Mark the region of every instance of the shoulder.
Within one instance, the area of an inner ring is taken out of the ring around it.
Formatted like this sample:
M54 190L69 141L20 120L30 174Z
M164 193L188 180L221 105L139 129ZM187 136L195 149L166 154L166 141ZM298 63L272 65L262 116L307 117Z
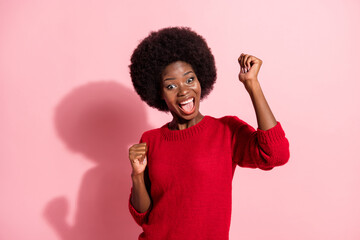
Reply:
M221 125L222 126L229 131L234 133L237 132L254 132L255 130L253 127L246 122L242 120L238 117L237 116L227 115L216 119Z
M141 142L148 142L148 141L161 135L161 130L165 125L159 128L151 129L144 132L143 133L141 137L140 143Z
M228 116L225 116L218 118L211 117L211 118L220 123L229 126L235 126L244 125L248 125L247 123L236 116L226 115Z
M152 140L161 136L163 131L163 129L167 127L168 123L166 123L160 127L148 130L144 132L143 133L141 136L141 142L149 142L147 141Z

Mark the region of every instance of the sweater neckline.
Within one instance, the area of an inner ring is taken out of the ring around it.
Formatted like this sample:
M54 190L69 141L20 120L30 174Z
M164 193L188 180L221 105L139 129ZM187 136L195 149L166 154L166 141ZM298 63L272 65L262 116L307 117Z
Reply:
M162 126L161 129L162 135L165 139L170 141L179 140L183 140L189 137L196 135L202 130L209 120L210 118L210 116L205 115L201 121L194 125L188 128L181 130L171 130L168 128L169 122Z

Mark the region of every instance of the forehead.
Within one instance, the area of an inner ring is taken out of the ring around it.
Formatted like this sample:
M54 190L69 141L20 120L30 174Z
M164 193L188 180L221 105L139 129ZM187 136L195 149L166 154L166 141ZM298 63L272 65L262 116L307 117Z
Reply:
M193 69L191 65L185 62L181 61L177 61L175 62L174 62L165 67L165 68L162 74L163 77L170 76L174 76L181 75L181 76L185 73L189 71L193 71Z

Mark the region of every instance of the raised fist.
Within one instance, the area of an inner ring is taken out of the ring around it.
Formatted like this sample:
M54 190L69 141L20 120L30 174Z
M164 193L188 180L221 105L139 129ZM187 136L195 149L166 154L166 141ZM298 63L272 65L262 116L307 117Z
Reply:
M132 167L133 170L132 173L133 176L143 174L145 170L147 163L147 159L146 155L147 151L147 147L146 143L142 143L138 144L135 144L129 148L129 157Z

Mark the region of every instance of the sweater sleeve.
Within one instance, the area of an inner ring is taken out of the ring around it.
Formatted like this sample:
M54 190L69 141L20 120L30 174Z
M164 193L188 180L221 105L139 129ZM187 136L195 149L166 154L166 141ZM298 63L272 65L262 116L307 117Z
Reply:
M151 203L149 208L146 212L142 213L138 212L133 206L131 203L131 199L132 189L131 187L130 195L128 203L128 205L130 213L135 221L139 226L142 226L147 220L149 214L152 208L152 203Z
M241 167L258 168L265 170L270 170L274 167L284 165L289 159L290 155L289 148L289 143L281 126L280 121L272 128L265 131L258 128L257 131L248 124L236 117L232 117L229 122L229 125L232 131L233 162L234 162Z
M138 212L133 206L131 202L132 190L133 188L131 187L129 199L128 204L128 206L130 213L134 219L136 223L140 226L142 226L147 220L149 214L152 208L152 201L151 201L149 209L146 212L142 213ZM143 134L140 139L139 143L146 142L147 142L146 133L143 133ZM148 188L147 183L148 179L145 177L145 183L148 191L150 192L150 190ZM145 175L147 174L145 170Z

